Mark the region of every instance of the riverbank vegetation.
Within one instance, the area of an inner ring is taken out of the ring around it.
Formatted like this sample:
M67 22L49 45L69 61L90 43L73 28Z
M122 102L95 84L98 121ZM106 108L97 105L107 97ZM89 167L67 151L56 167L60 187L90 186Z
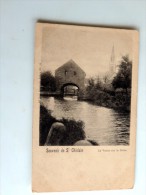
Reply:
M40 125L39 145L42 146L45 144L47 137L48 134L50 130L51 126L54 122L60 122L64 124L67 130L61 142L61 145L65 145L64 146L68 145L72 145L76 142L80 140L84 140L86 138L84 128L84 123L81 121L76 121L73 119L71 120L63 118L59 120L58 120L54 117L51 115L51 111L47 110L42 104L40 107Z
M112 75L106 75L102 78L98 77L94 78L90 78L88 79L88 83L86 87L85 94L87 100L96 104L100 106L103 106L112 108L124 111L130 111L131 97L131 85L132 67L132 63L129 59L128 56L123 56L120 62L119 66L118 71L114 76Z

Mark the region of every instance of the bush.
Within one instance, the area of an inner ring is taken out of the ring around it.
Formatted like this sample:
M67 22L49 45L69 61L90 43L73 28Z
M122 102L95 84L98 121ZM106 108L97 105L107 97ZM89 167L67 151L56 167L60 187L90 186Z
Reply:
M56 79L52 74L51 72L47 71L48 72L44 72L41 74L40 83L40 91L43 91L52 92L56 91Z
M57 120L57 119L51 116L51 112L49 112L42 104L40 107L40 125L39 142L40 146L43 146L45 143L52 124L55 122L59 122L63 123L66 127L67 130L61 142L61 145L72 145L77 141L85 139L84 124L82 121L76 121L72 119L73 120L65 119Z
M81 121L76 121L72 119L72 120L62 118L64 119L60 120L60 122L61 122L65 125L67 130L63 140L62 141L61 145L72 145L76 142L80 140L81 140L85 139L86 135L85 137L84 127L84 123Z
M39 134L39 143L41 146L45 144L47 136L49 132L51 126L55 121L56 123L56 119L55 118L51 116L51 112L49 112L42 104L40 107L40 119Z

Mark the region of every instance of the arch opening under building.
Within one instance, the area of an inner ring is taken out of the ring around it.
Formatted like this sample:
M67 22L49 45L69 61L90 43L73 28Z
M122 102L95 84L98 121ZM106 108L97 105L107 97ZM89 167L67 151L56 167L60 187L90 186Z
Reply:
M79 91L80 90L78 86L76 84L72 83L68 83L64 84L61 88L61 90L62 96L66 99L67 98L72 99L76 99L77 100L78 99Z
M55 71L55 76L57 83L57 92L61 94L61 95L69 93L72 95L74 92L80 99L82 96L84 95L82 95L85 88L85 79L86 75L84 71L72 60L70 60L64 64L57 69Z

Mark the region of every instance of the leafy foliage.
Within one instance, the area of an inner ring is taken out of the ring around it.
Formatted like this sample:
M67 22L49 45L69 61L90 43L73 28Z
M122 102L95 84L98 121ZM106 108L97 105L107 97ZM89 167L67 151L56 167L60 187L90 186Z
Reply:
M52 92L56 91L56 80L54 76L53 76L51 72L47 71L48 72L43 72L41 75L41 84L40 82L41 87L41 91L45 91Z
M119 70L117 74L114 78L112 82L112 84L114 88L114 89L121 88L126 89L127 92L127 88L131 88L131 84L132 68L132 61L130 61L128 56L123 56L119 66Z
M95 103L100 106L104 106L113 108L121 110L129 111L130 110L131 96L131 86L132 66L132 61L130 61L128 56L123 56L120 63L119 68L119 70L115 77L114 76L113 80L110 80L110 76L108 74L103 77L102 79L98 77L88 79L88 83L86 89L86 93L87 99L94 103Z
M56 119L55 118L51 116L51 112L49 112L42 104L40 107L40 124L39 131L40 129L39 135L40 133L39 138L39 143L41 146L45 144L47 136L51 126L55 121L56 123Z
M64 119L56 120L57 119L52 116L51 117L51 112L49 112L42 104L40 107L40 138L39 143L42 147L45 144L47 136L50 130L51 126L54 122L59 122L63 123L66 127L67 130L61 142L61 145L73 145L76 141L85 139L84 124L82 121L76 121L72 119L73 120L66 119L62 118Z
M72 120L62 118L60 122L61 122L65 125L67 130L65 136L64 134L64 139L62 141L61 145L72 145L76 142L80 140L84 140L86 136L85 135L84 129L84 125L83 121L76 121L72 119Z

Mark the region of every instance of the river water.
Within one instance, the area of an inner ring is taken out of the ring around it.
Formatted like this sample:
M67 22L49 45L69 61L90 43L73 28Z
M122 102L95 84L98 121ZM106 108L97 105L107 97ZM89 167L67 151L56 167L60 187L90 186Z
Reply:
M114 109L98 106L85 101L81 101L73 100L73 101L62 99L57 99L53 97L41 97L41 104L43 104L47 109L52 111L52 115L58 119L63 118L61 117L78 120L82 120L84 122L85 126L85 131L87 139L95 140L100 145L107 145L105 146L112 145L128 145L129 143L129 133L130 119L130 115L127 113L115 111Z

